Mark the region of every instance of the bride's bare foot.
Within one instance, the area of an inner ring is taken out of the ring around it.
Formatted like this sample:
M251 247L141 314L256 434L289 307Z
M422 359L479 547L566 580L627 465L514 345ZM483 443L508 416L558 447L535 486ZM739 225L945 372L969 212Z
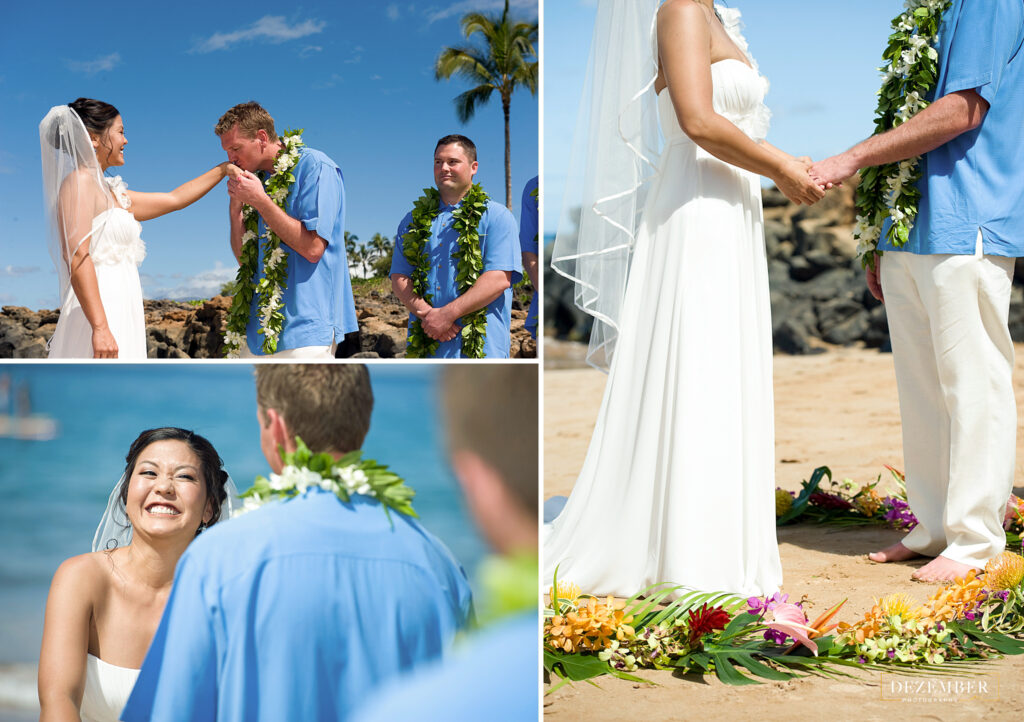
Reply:
M917 581L929 583L947 581L951 581L966 576L969 571L977 568L972 566L955 561L940 555L913 573L911 578Z
M900 541L878 552L874 552L867 555L870 560L878 563L897 562L910 560L922 556L904 546Z

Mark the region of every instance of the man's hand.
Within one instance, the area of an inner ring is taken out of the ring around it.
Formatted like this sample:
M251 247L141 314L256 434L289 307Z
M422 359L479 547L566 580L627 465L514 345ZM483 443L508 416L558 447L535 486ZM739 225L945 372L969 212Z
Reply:
M259 203L268 197L262 183L252 172L242 171L236 178L229 178L227 185L228 192L232 199L256 208Z
M855 174L859 169L849 155L844 152L814 163L809 167L808 172L814 181L828 189L839 184Z
M430 309L425 315L421 317L421 324L427 335L434 339L442 342L450 340L460 331L460 327L454 323L455 319L451 317L449 312L443 307L439 308L434 307Z
M881 254L875 254L874 259L874 266L873 270L869 265L865 269L865 277L868 289L872 296L880 302L884 302L880 279L880 266L882 258Z

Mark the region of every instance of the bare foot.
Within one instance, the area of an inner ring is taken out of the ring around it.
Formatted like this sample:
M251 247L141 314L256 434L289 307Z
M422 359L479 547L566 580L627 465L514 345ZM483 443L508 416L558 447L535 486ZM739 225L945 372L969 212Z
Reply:
M897 562L910 560L922 556L922 555L907 548L900 542L886 548L881 551L867 554L869 560L879 563Z
M966 576L969 571L978 568L955 561L940 555L912 574L912 579L917 581L931 583L945 581L952 581Z

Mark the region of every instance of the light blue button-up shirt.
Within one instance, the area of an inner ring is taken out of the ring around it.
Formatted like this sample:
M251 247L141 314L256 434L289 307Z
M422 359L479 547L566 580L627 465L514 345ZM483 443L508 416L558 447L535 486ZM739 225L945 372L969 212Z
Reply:
M344 240L344 184L341 170L330 158L321 152L304 146L300 150L300 157L292 171L296 179L286 203L285 211L327 242L327 248L318 263L311 263L285 244L280 245L288 254L286 287L283 293L284 328L278 340L278 350L327 345L358 329ZM254 294L247 331L248 347L253 354L262 355L263 336L259 334L260 320L256 306L259 294ZM256 281L263 278L263 251L265 226L261 217L259 224L260 242L260 258Z
M538 177L535 176L527 182L522 195L519 239L522 253L529 253L538 254L538 200L532 195L538 186ZM535 288L531 301L525 325L532 337L536 338L538 319L538 298L540 294L540 288Z
M470 615L470 590L463 571L446 548L414 519L391 512L391 524L378 503L360 495L343 504L334 494L315 487L299 497L269 505L213 527L198 537L180 559L165 611L121 719L128 721L327 720L343 719L382 684L426 662L440 659Z
M917 183L922 192L918 215L906 245L895 249L883 238L878 245L881 250L899 250L920 254L974 254L979 229L982 235L984 254L1011 257L1024 256L1024 51L1024 3L1020 0L955 0L942 19L938 44L939 70L934 99L961 90L975 89L990 105L980 126L923 155L922 162L923 178Z
M428 252L430 265L427 281L433 297L432 305L440 308L460 296L456 279L456 262L451 255L458 250L458 232L453 228L452 215L460 204L451 206L441 202L440 210L433 222ZM521 279L521 254L514 216L502 205L489 200L478 226L485 272L496 270L512 272L512 285ZM508 358L510 353L510 336L512 292L509 287L486 307L487 327L483 354L488 358ZM410 212L403 219L398 227L390 273L411 276L414 269L404 256L402 238L411 223L412 217ZM458 358L461 354L462 338L459 334L451 340L440 344L434 358ZM410 326L415 317L410 313Z

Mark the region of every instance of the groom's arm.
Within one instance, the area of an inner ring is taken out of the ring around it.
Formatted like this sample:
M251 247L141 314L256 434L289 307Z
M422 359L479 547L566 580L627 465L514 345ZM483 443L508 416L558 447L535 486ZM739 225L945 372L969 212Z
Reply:
M301 221L290 216L270 199L257 177L246 171L241 177L228 181L228 190L231 197L253 207L263 219L264 223L280 237L281 241L311 263L318 263L327 249L327 242L316 233L306 228Z
M862 168L894 163L926 153L979 126L990 104L973 89L954 92L943 96L906 122L894 129L867 139L844 152L813 164L809 170L812 178L821 183L834 184L846 179Z

